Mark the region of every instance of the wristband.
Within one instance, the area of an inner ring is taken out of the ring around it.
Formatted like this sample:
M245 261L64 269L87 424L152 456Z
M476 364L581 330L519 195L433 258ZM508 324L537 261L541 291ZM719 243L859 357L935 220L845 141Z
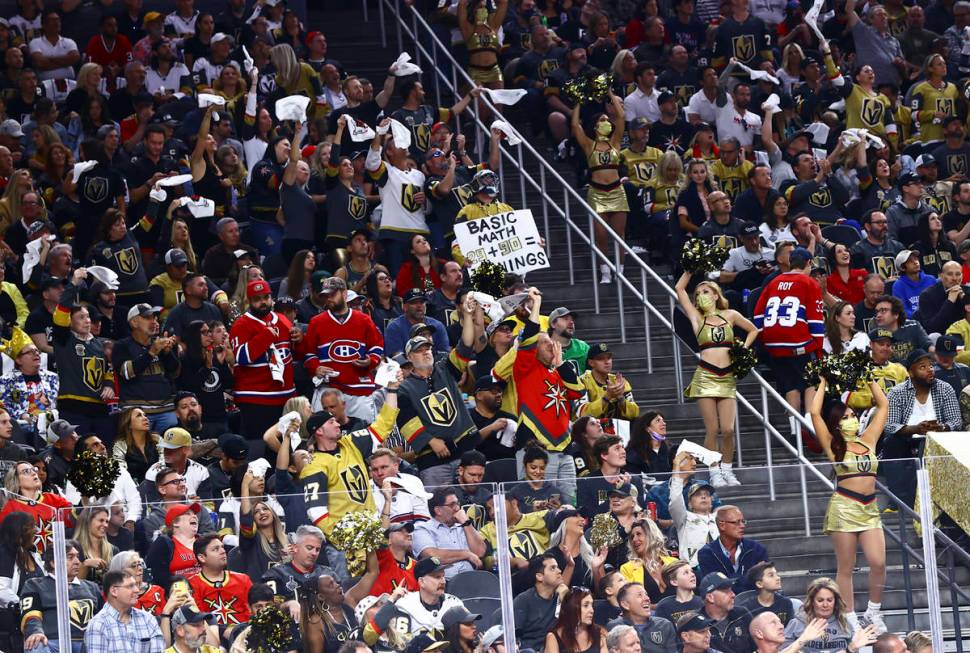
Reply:
M398 393L398 389L396 388L386 388L387 393L391 393L395 394Z
M463 528L469 525L470 525L470 520L467 520L463 523L457 524L462 528Z

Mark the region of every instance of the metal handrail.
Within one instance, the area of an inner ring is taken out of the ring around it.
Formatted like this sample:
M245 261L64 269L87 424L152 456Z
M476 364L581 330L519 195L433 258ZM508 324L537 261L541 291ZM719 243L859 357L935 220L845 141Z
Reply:
M542 202L545 233L549 233L548 204L566 225L567 247L571 253L573 233L590 246L594 272L597 260L608 265L617 283L621 340L626 341L625 315L623 309L623 288L628 289L644 309L648 371L652 373L652 357L649 319L651 315L671 332L678 399L682 402L683 380L679 346L688 344L678 335L673 323L676 306L676 293L612 228L526 139L522 138L515 157L501 144L500 167L506 158L517 167L522 205L526 206L525 187L526 183L539 192ZM831 489L835 484L804 454L801 437L796 437L795 447L770 423L768 401L769 397L802 427L814 434L813 425L787 402L756 370L750 374L760 387L762 404L760 412L740 391L736 393L738 403L763 424L771 499L775 497L774 477L771 468L771 439L776 440L798 460L806 535L811 534L808 506L806 470ZM409 5L412 26L408 25L401 11L400 0L379 0L382 43L387 46L384 22L384 4L396 15L399 50L404 51L403 33L414 42L417 62L423 56L433 63L437 82L442 83L458 97L458 74L469 87L475 84L415 8ZM670 319L650 301L647 293L648 275L668 295ZM612 241L613 260L598 250L592 237L594 221L604 229ZM904 554L925 563L923 556L907 543L904 525L899 535L884 526L891 539L899 544ZM970 556L934 525L929 524L936 538L970 566ZM619 269L624 256L640 269L641 288L637 288ZM569 201L571 197L587 214L589 234L570 217ZM933 569L949 586L951 594L970 602L970 596L949 576L937 569L934 560ZM560 207L547 192L546 174L562 185L564 200ZM539 163L540 181L536 181L523 167L523 149ZM439 51L452 67L451 81L443 74L437 64ZM488 133L489 129L475 112L472 122L477 125L476 138L481 142L482 133ZM595 311L600 313L599 288L594 275L592 280ZM478 99L495 114L500 113L484 94ZM418 27L423 28L426 39L431 45L430 53L418 37ZM921 517L899 501L906 516L919 521ZM914 624L914 608L910 597L907 601L910 624ZM567 256L571 285L575 283L572 257ZM908 568L904 573L908 597L912 596ZM959 638L959 609L955 606L955 624ZM880 489L894 499L892 493L880 483ZM948 553L951 562L954 554Z

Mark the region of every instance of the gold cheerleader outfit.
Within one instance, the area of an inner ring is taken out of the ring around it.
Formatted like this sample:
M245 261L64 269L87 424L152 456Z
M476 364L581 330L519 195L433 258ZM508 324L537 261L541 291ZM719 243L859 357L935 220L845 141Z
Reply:
M849 478L870 477L875 478L878 467L878 459L872 447L858 437L845 437L847 445L858 444L866 449L866 453L862 454L855 453L847 449L842 461L834 465L836 476L836 488L830 500L823 524L823 532L827 534L833 532L860 532L881 527L881 518L875 494L864 495L841 487L838 482Z
M690 383L684 391L684 397L689 398L734 398L736 394L736 380L731 366L720 367L700 359ZM733 328L730 323L721 316L719 312L713 312L704 317L704 322L696 337L701 351L713 348L729 348L733 345L734 337ZM721 320L724 324L712 325L707 322L712 316Z
M626 212L630 211L625 191L619 178L610 184L601 184L591 180L586 200L597 213ZM600 170L619 170L621 159L621 153L615 148L611 146L605 151L596 150L594 143L594 148L589 154L587 158L590 173ZM606 138L597 138L596 143L609 143Z
M498 64L500 45L497 34L489 26L484 25L488 30L484 32L474 31L465 42L469 57L482 52L491 52L495 54L496 62L488 66L482 66L469 63L469 76L477 83L483 85L496 82L501 82L503 78L501 69Z

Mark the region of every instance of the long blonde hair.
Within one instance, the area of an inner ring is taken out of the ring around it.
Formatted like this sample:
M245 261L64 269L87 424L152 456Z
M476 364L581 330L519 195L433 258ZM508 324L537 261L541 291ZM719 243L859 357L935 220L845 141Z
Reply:
M91 532L91 522L97 514L104 513L110 520L110 512L105 506L93 506L82 510L78 520L74 536L81 546L83 554L87 557L97 557L109 563L113 556L113 547L106 537L97 542ZM79 577L83 579L87 579L89 571L88 567L82 565Z
M276 542L276 547L266 538L258 528L255 529L257 539L263 552L270 561L279 562L286 555L288 542L286 531L278 515L266 499L262 499L253 501L253 514L255 514L256 506L262 504L269 511L272 516L272 527Z
M667 150L661 157L656 167L656 173L658 182L667 184L664 174L665 170L676 168L678 175L676 181L678 188L683 187L685 178L683 162L680 156L674 150Z
M831 591L834 595L835 603L833 613L842 629L848 630L848 625L845 617L846 609L846 605L842 597L836 582L830 578L826 577L822 577L815 580L808 586L805 599L802 606L802 610L806 617L806 623L817 617L814 612L814 600L817 594L823 589Z
M644 531L646 538L646 544L643 558L641 558L634 552L632 544L632 538L628 538L628 559L633 560L647 561L654 560L661 563L662 557L670 557L670 553L665 546L665 538L657 525L652 520L644 519L634 523L631 529L631 534L633 528L639 528Z
M176 248L180 249L185 253L188 260L188 267L190 271L196 272L200 271L198 259L192 244L190 226L187 220L182 217L174 216L172 220L172 228L170 231L170 248ZM176 222L182 222L190 233L185 243L176 243L174 240L174 226Z
M307 429L305 416L312 413L309 399L301 395L295 396L287 400L283 407L281 414L286 414L295 411L301 415L301 419L299 429L300 442L305 442L309 436Z
M277 72L277 76L285 89L292 90L299 82L301 70L301 66L291 45L284 43L273 46L270 50L270 60Z
M729 303L725 297L719 284L713 281L701 281L696 287L694 291L693 298L695 306L699 290L705 285L713 290L717 297L715 304L716 309L721 310L725 310L729 308Z

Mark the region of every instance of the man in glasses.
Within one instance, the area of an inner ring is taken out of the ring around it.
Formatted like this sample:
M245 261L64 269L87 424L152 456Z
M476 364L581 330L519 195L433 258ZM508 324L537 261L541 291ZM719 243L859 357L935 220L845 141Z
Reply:
M124 571L110 571L104 575L103 588L107 603L90 621L84 636L84 642L87 650L91 653L103 653L123 651L137 651L137 653L162 653L165 647L164 638L158 622L152 614L134 607L139 599L140 586L135 577Z
M746 521L740 508L733 505L723 505L715 512L715 520L719 533L718 539L702 547L698 553L699 575L706 577L710 573L721 572L734 581L734 591L738 593L756 588L748 578L748 571L758 563L769 560L768 552L760 542L752 539L744 539Z
M58 376L53 372L41 369L41 356L39 348L30 340L24 339L19 351L9 351L13 356L16 369L0 378L0 401L10 412L12 418L20 424L29 442L31 437L38 436L43 439L43 433L38 433L38 421L41 416L56 408L59 384Z
M146 504L144 516L135 526L135 548L141 552L145 552L157 533L165 524L165 516L168 509L174 504L188 504L186 477L171 467L162 467L155 476L154 490L157 495L157 499L151 503ZM199 534L213 530L213 522L210 514L204 505L199 514Z

